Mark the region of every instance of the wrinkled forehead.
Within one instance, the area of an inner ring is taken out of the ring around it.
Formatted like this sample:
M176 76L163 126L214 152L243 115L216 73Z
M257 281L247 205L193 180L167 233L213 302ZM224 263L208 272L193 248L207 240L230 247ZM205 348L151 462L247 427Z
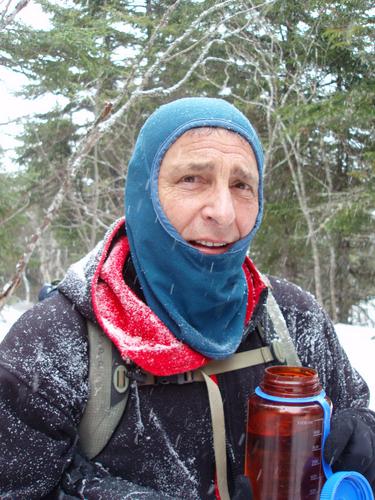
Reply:
M153 159L150 177L155 183L159 175L164 158L170 156L168 153L171 149L171 154L176 153L176 146L178 146L180 152L183 145L186 148L194 151L194 145L204 147L206 140L212 138L219 143L227 146L231 144L234 147L241 145L248 154L249 159L255 158L257 169L260 177L262 174L262 164L256 150L253 146L253 142L236 130L229 129L225 127L217 125L205 125L203 126L195 126L186 130L169 138L159 150L157 155Z
M248 140L245 139L242 135L235 131L226 129L221 127L198 127L185 131L180 138L185 137L202 137L215 136L219 136L223 134L227 135L228 137L232 136L240 140L244 145L249 145L251 148L251 145Z
M140 133L138 145L142 150L146 168L150 174L160 162L172 144L185 133L196 134L217 134L217 129L223 129L239 135L250 144L255 155L259 171L262 172L263 162L263 156L262 147L256 132L247 118L236 108L227 102L220 99L208 98L183 98L160 107L147 119Z
M245 160L255 161L255 153L249 141L245 139L242 135L236 132L219 127L196 127L185 132L169 145L169 148L165 151L164 156L161 160L160 169L164 165L165 161L169 161L177 155L189 157L190 155L199 156L208 154L207 147L210 152L210 156L221 150L227 153L240 155Z

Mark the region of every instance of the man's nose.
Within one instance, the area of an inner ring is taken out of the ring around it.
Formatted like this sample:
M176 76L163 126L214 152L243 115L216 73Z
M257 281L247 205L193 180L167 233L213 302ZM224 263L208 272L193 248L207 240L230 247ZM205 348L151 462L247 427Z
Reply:
M222 185L213 187L210 193L207 193L207 197L202 211L203 218L215 221L218 225L225 226L230 225L235 219L235 209L231 192L229 186L223 186Z

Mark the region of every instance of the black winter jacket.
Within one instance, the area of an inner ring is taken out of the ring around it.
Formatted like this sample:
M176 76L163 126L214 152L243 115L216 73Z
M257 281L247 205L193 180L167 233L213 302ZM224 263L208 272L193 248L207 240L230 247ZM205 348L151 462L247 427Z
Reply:
M70 284L36 305L16 322L0 346L0 499L66 498L58 486L77 449L77 430L88 396L88 352L86 318L94 320L84 289ZM80 474L87 474L86 481L80 482L82 492L73 498L135 498L214 499L214 459L208 398L204 384L197 382L183 385L131 386L131 392L123 418L108 444L95 460L98 465L80 469ZM346 408L363 408L364 418L374 426L373 413L367 410L369 391L363 380L352 368L336 337L332 323L311 295L286 281L270 277L273 293L283 314L303 365L317 369L324 388L332 400L335 410ZM265 365L260 365L219 375L218 380L224 403L227 435L228 477L230 489L236 476L243 473L247 400L261 379ZM268 325L264 306L260 303L247 335L238 351L255 348L267 343ZM260 321L266 329L266 338L260 337L257 327ZM68 479L74 481L74 465L67 469ZM127 281L132 274L128 269Z

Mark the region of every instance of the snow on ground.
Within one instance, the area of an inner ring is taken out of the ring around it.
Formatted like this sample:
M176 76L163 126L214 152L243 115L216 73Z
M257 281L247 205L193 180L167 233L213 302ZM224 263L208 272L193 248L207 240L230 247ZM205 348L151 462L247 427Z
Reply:
M375 410L375 371L374 367L375 355L375 328L360 326L355 326L343 324L337 324L335 327L341 343L349 358L353 367L355 368L366 381L370 389L370 408Z
M337 324L336 328L340 341L348 356L354 368L359 372L369 385L371 394L370 407L375 411L375 371L374 367L375 353L375 328L342 324ZM0 342L8 331L13 322L15 322L19 316L32 305L26 302L20 302L11 306L6 305L0 313Z
M13 323L28 309L34 304L24 301L20 301L15 304L11 305L5 305L1 311L0 309L0 343Z

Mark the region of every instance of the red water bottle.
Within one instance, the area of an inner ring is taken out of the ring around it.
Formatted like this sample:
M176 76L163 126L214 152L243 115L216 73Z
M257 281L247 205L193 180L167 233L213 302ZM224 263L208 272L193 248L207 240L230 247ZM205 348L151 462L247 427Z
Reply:
M266 369L263 381L250 398L249 403L245 464L245 473L251 480L255 500L318 500L325 479L322 461L322 453L325 412L330 413L330 403L321 386L316 371L310 368L281 366L274 366Z

